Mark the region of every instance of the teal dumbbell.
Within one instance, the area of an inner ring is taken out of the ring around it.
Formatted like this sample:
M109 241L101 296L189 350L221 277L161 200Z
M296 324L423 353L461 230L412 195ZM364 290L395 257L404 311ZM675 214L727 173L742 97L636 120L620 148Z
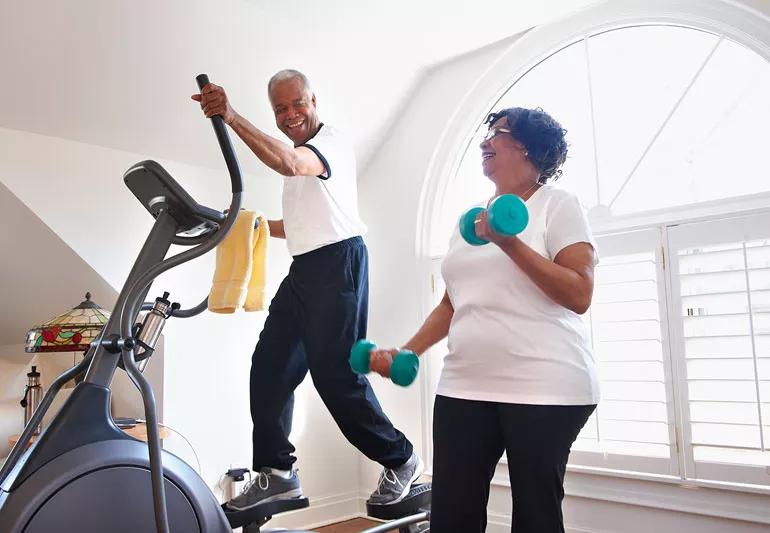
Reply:
M522 199L512 194L504 194L494 199L487 208L489 225L494 232L507 236L512 236L520 233L526 228L529 219L527 207ZM479 213L485 210L480 207L475 207L463 214L459 222L460 233L467 243L476 246L488 244L489 241L479 238L475 231L475 221Z
M414 381L418 373L419 367L419 360L417 356L413 351L403 350L396 354L393 358L390 374L390 379L396 384L402 386L408 386ZM370 352L378 347L375 344L365 339L358 340L351 350L350 361L351 368L358 374L366 374L370 372Z

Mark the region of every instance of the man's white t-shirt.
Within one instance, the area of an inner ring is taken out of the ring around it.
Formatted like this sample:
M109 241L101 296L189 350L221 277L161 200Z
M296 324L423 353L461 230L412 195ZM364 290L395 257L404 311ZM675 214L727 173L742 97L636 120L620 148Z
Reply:
M579 315L554 302L496 245L472 246L464 241L456 228L450 242L450 249L442 264L442 272L454 311L449 330L448 351L436 394L457 398L506 403L546 405L591 405L599 402L599 385L586 325ZM581 241L596 246L581 206L575 196L563 190L546 185L537 190L526 202L530 217L528 226L518 237L545 258L553 260L561 249Z
M314 151L325 167L325 172L319 176L293 176L284 178L282 201L284 227L289 253L295 256L353 237L365 235L366 227L360 218L358 210L356 167L355 157L351 144L335 129L323 123L315 136L302 145Z

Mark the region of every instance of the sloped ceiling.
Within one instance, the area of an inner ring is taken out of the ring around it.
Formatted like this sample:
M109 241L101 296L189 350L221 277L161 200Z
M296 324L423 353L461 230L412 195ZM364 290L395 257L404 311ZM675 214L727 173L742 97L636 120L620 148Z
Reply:
M301 69L310 76L317 94L321 118L351 133L362 169L413 91L419 90L419 77L426 68L592 4L591 0L481 0L460 2L453 0L219 0L215 2L196 0L131 1L77 0L58 2L35 0L4 0L0 5L1 126L215 168L221 166L220 156L201 122L201 112L189 98L196 89L193 76L204 71L227 89L237 110L263 128L276 132L266 97L265 83L276 70L289 67ZM248 173L259 169L252 157L241 157Z
M110 310L117 297L116 291L109 285L47 226L15 196L6 187L0 183L0 277L0 346L23 344L26 333L30 328L67 311L81 302L87 290L92 293L92 301Z

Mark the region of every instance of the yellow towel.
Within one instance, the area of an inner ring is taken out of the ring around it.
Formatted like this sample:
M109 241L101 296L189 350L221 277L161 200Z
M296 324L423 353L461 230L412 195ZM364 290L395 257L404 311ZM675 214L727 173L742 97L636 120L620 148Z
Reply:
M259 223L252 242L252 263L251 276L248 285L247 295L244 307L245 311L260 311L264 309L264 292L266 280L266 264L268 243L270 238L269 226L264 217L258 216Z
M216 265L212 287L209 296L208 307L210 311L218 313L232 313L246 300L246 311L257 311L263 308L267 243L269 230L266 222L261 216L258 231L254 231L254 223L257 217L254 212L242 210L228 235L217 248L216 257Z

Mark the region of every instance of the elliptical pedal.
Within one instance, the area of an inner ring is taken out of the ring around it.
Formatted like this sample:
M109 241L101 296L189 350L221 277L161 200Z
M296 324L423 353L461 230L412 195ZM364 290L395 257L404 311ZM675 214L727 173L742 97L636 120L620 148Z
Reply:
M370 504L368 501L366 505L368 515L379 520L393 520L426 511L430 509L432 485L430 483L414 484L410 491L400 502L392 504Z
M226 507L226 504L222 504L222 508L228 521L233 529L243 527L243 533L259 533L261 526L271 519L274 515L309 507L309 500L303 496L298 498L283 499L262 503L245 510L233 510Z
M392 531L397 528L399 533L418 533L430 531L431 483L414 484L408 493L400 502L392 504L372 504L367 502L366 506L368 516L380 520L389 521L384 524L367 530L363 533L381 533L387 531Z

